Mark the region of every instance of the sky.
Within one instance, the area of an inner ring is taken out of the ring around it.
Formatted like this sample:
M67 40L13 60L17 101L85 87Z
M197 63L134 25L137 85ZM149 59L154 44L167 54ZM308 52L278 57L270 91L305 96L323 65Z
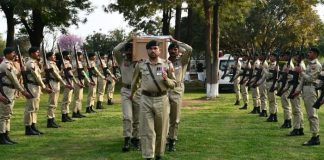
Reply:
M81 36L84 40L87 35L94 33L92 32L97 32L106 33L115 29L125 29L127 33L128 32L131 31L131 28L124 19L122 15L118 13L105 13L103 10L103 5L106 5L108 1L106 0L91 0L95 9L90 15L87 15L88 22L84 24L80 24L78 28L74 26L69 27L69 32L80 36ZM0 11L0 35L1 33L4 39L6 35L7 26L6 28L6 20L2 11ZM316 7L316 9L322 20L323 22L324 20L324 5L320 5ZM83 12L79 14L83 17L86 16Z

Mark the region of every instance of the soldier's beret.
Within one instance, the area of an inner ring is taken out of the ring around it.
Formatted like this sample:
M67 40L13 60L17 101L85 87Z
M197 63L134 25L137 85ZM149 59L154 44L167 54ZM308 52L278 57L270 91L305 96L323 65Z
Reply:
M55 54L52 52L48 52L47 54L46 52L46 57L47 59Z
M95 55L95 53L93 52L92 52L88 53L88 55L89 59L90 57L94 57Z
M146 45L146 49L149 49L153 46L159 46L159 42L155 40L153 40L149 41Z
M31 47L28 51L29 55L30 55L35 52L39 50L39 48L37 47Z
M125 44L124 51L128 51L128 50L133 48L133 44L129 42Z
M69 51L66 51L66 50L62 52L63 57L64 56L68 56L69 55Z
M82 55L82 52L78 51L77 54L78 56Z
M101 56L105 56L106 54L102 52L100 52L99 55Z
M318 55L320 54L320 52L318 48L313 47L308 50L314 52Z
M179 48L179 45L176 43L171 43L168 48L168 50L175 48Z
M11 47L8 47L3 50L3 54L6 55L11 53L15 51L15 49Z

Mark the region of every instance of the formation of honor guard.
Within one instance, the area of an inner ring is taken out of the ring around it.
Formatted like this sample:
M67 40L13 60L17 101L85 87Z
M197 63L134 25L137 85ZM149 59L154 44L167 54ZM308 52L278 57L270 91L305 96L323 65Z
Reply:
M44 46L41 54L39 48L33 46L28 50L29 56L24 65L18 46L18 56L13 48L7 48L3 50L4 58L0 65L0 76L1 80L0 91L0 144L16 144L9 138L10 120L14 103L16 90L26 97L26 102L24 118L25 130L25 135L36 135L45 134L37 128L37 114L40 108L40 97L42 92L49 94L47 112L47 128L57 128L61 127L57 122L55 113L58 105L60 90L63 90L63 97L61 103L61 122L73 122L73 118L83 118L82 109L83 90L87 85L88 91L85 113L95 113L94 107L96 99L96 109L103 109L103 103L105 99L105 91L107 87L107 104L112 106L114 88L117 81L121 77L121 102L123 117L123 131L124 143L122 147L122 152L128 152L132 149L141 150L144 159L161 159L166 148L171 152L176 150L175 146L178 136L181 103L184 90L184 76L190 60L192 49L189 45L169 37L168 39L170 43L166 51L170 55L168 60L160 58L161 53L159 40L152 40L146 43L146 53L149 59L142 59L134 62L133 44L132 39L121 43L113 49L114 57L110 54L106 57L105 53L85 52L77 51L74 46L73 51L69 50L62 51L58 45L59 53L49 52L45 53ZM20 65L13 65L17 57ZM72 117L70 117L70 105L72 105Z
M254 107L250 114L257 114L261 117L268 117L265 122L278 122L277 112L278 112L276 96L280 97L284 115L284 121L280 128L293 128L292 131L287 134L287 136L300 136L304 135L304 120L301 105L301 97L303 97L304 103L310 126L310 131L312 135L310 140L303 143L304 146L318 145L320 144L319 133L319 122L317 112L317 110L324 102L323 98L324 96L322 88L324 80L324 76L320 75L322 67L317 58L321 52L316 48L310 48L306 56L303 52L301 47L300 51L292 50L281 53L277 50L269 53L265 52L258 53L253 50L250 54L245 51L234 54L234 59L235 63L230 67L231 71L227 76L231 76L230 81L234 83L234 88L236 95L236 101L235 105L238 105L240 100L239 91L245 104L240 109L248 110L248 87L250 87L252 91L253 105ZM321 91L321 96L317 96L319 88ZM267 110L267 101L269 105L269 117ZM306 67L304 59L308 59ZM280 67L280 61L285 64ZM240 84L240 91L238 88Z

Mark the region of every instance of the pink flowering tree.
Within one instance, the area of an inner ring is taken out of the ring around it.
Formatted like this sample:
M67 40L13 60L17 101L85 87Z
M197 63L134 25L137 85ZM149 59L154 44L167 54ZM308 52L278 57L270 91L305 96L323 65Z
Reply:
M75 45L77 49L81 48L83 45L83 43L82 38L76 35L72 34L66 34L68 35L63 35L59 38L58 43L59 44L62 51L65 50L73 50L73 46Z

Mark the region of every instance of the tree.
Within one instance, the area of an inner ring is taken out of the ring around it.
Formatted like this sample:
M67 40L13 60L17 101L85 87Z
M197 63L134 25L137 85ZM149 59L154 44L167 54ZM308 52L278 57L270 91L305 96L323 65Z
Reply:
M3 39L1 33L0 35L0 52L2 55L2 52L6 46L6 43Z
M53 0L49 1L39 0L29 0L27 1L23 0L19 0L19 12L18 14L22 23L24 26L29 36L30 40L32 46L37 46L39 47L42 40L44 36L43 33L45 27L52 29L59 27L63 31L65 31L65 28L71 25L78 25L79 22L86 22L86 18L82 19L77 15L81 11L85 11L89 14L93 9L89 0Z
M6 46L9 47L13 47L14 43L15 26L16 24L17 23L15 18L14 17L15 10L17 2L18 1L12 0L1 0L0 2L0 6L3 11L5 14L6 19L7 23L7 31Z
M117 11L123 14L124 18L128 21L129 25L135 27L135 31L142 31L147 34L151 34L147 31L152 31L152 27L156 26L155 30L157 30L164 35L170 35L170 21L172 17L173 9L178 5L182 4L182 0L171 1L151 0L149 3L145 0L138 0L134 1L124 0L117 0L116 3L112 3L108 5L105 9L106 12L112 12ZM162 10L162 18L157 17L157 13ZM158 26L155 24L161 24L162 21L162 25Z
M125 41L128 37L128 35L127 37L124 30L115 29L117 30L114 30L107 33L109 34L98 33L96 32L92 35L87 36L86 38L86 42L85 47L87 50L102 53L109 54L113 49L116 46L121 42Z
M60 48L62 51L65 50L71 50L69 51L73 50L73 49L75 45L78 49L79 48L83 46L83 43L82 38L76 35L72 34L65 34L67 35L63 35L59 38L58 43L60 47Z

